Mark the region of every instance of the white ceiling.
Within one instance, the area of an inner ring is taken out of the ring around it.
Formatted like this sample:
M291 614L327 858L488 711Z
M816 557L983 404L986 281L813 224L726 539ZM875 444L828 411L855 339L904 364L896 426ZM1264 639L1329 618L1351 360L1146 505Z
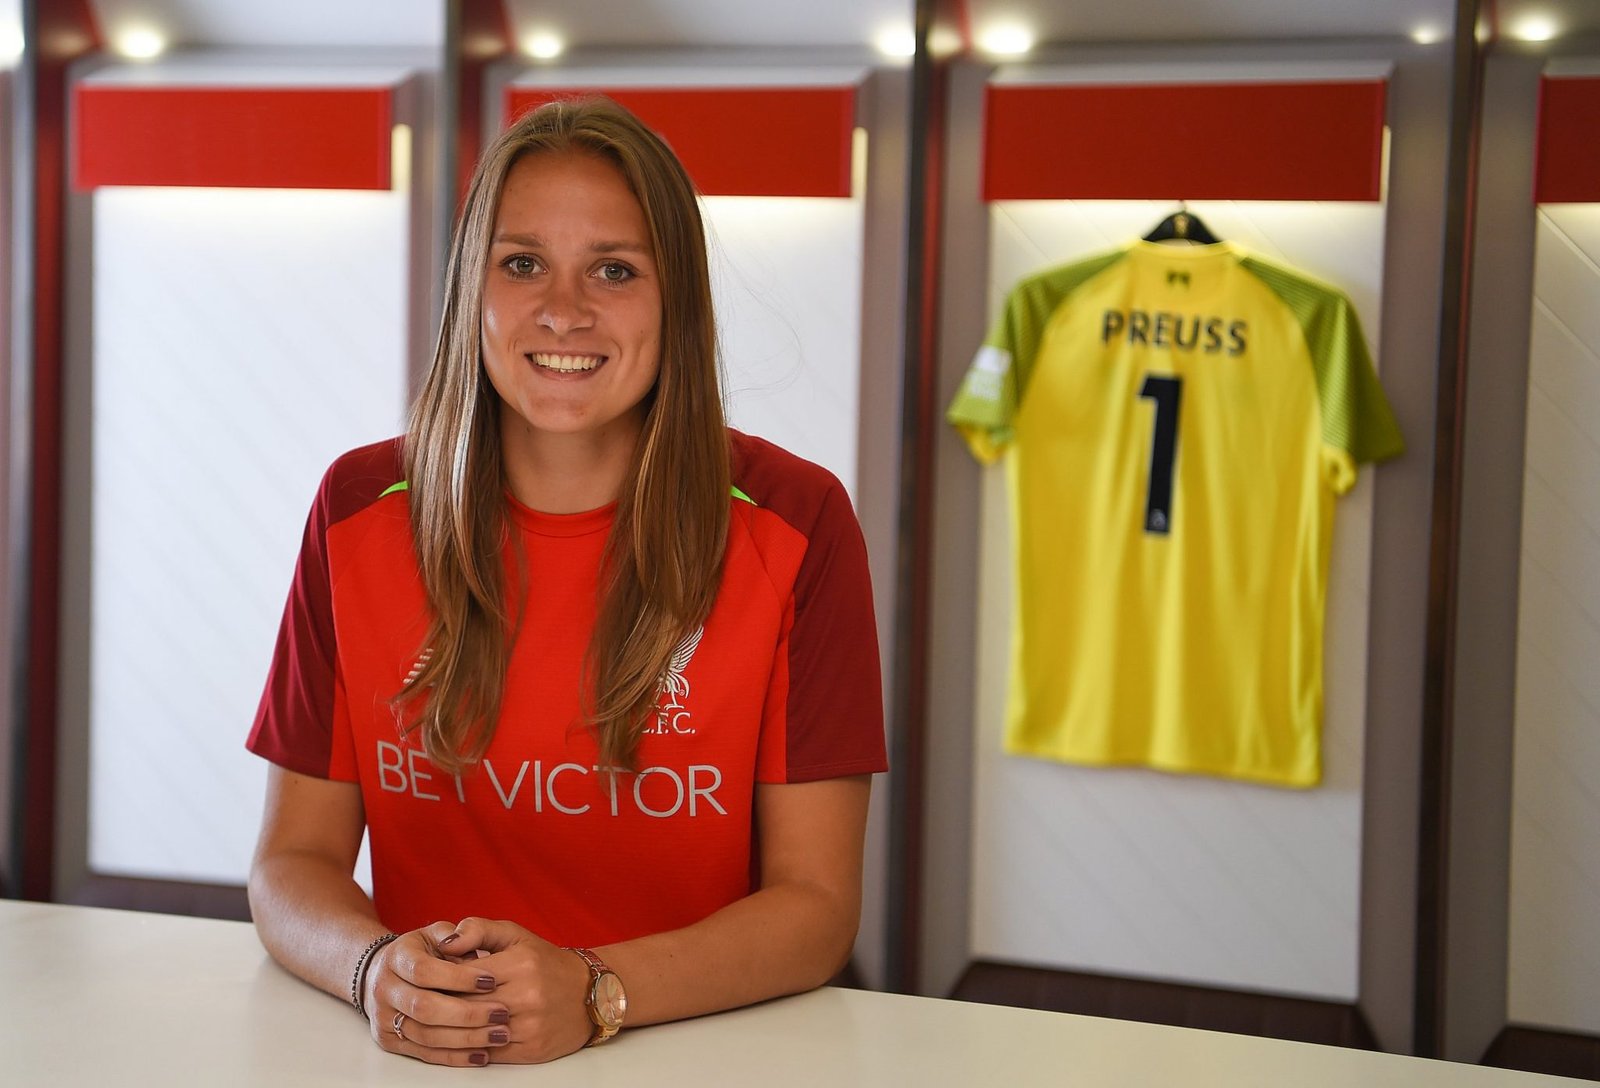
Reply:
M104 38L113 45L129 30L154 31L172 46L241 47L442 48L444 41L444 0L90 0Z
M1327 38L1407 37L1423 25L1446 31L1453 21L1454 0L1113 0L966 0L974 36L979 36L990 24L1016 21L1028 24L1038 42L1061 44L1116 41L1204 41Z
M643 0L505 0L515 36L520 40L538 31L558 33L573 47L634 45L684 47L869 47L879 35L891 30L912 31L914 0Z
M867 46L886 29L911 30L914 0L801 0L795 4L768 0L504 0L510 24L519 39L538 31L558 31L572 46L755 46L760 47ZM155 30L174 46L271 47L409 47L442 45L445 0L90 0L105 36L114 42L124 30L139 27Z
M1454 0L964 0L971 28L978 35L995 23L1020 22L1043 44L1125 41L1245 41L1269 39L1406 37L1423 27L1447 32L1453 19ZM555 31L572 47L863 47L891 31L909 32L915 0L504 0L511 28L520 41L538 31ZM106 38L114 42L129 28L153 29L172 45L240 47L441 47L445 0L90 0ZM1510 34L1525 15L1549 13L1565 33L1600 33L1600 0L1497 0L1500 28ZM0 0L0 26L19 21L20 0Z

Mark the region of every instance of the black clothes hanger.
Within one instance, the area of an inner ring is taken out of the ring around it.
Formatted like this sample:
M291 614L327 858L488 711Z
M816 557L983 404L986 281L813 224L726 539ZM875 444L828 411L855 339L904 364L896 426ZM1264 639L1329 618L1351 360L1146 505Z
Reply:
M1219 240L1198 216L1188 210L1184 203L1180 202L1179 210L1160 221L1152 231L1143 237L1147 242L1182 241L1202 245L1216 244Z

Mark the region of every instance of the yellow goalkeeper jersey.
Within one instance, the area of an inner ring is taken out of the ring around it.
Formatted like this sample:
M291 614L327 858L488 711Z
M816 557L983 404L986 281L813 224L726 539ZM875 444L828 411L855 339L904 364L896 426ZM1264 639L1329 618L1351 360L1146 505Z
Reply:
M977 457L988 464L1005 454L1014 532L1015 611L1005 746L1011 753L1093 764L1132 764L1296 786L1315 785L1321 778L1323 631L1334 500L1354 484L1357 464L1398 455L1404 447L1348 298L1329 286L1228 243L1187 248L1141 243L1047 271L1016 285L947 412Z

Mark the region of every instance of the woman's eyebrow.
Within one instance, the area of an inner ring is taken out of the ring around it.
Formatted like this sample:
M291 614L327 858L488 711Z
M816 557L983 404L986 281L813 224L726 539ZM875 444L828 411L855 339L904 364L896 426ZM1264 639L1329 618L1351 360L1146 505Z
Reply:
M649 255L652 251L647 243L635 240L602 240L591 243L588 247L589 251L595 253L608 253L623 252ZM495 235L491 244L496 246L509 245L537 249L545 247L547 243L542 237L532 234L509 232Z
M637 241L622 241L601 241L593 243L589 247L591 252L599 253L626 252L648 255L652 252L648 244Z

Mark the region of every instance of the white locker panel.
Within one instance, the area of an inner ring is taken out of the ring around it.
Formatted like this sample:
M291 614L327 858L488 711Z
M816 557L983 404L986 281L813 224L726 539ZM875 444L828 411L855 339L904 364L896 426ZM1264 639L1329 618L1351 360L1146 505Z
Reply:
M90 866L100 873L217 882L244 880L259 824L266 765L242 747L264 680L309 505L326 465L348 448L399 433L406 400L407 196L403 193L107 188L95 192L90 641Z
M1600 851L1595 845L1600 824L1600 629L1600 453L1600 205L1548 205L1538 215L1527 417L1517 657L1511 862L1508 1021L1577 1032L1600 1033L1600 935L1593 905L1600 900Z
M863 217L861 198L710 197L704 200L729 421L732 426L760 436L832 470L856 500L859 415Z

